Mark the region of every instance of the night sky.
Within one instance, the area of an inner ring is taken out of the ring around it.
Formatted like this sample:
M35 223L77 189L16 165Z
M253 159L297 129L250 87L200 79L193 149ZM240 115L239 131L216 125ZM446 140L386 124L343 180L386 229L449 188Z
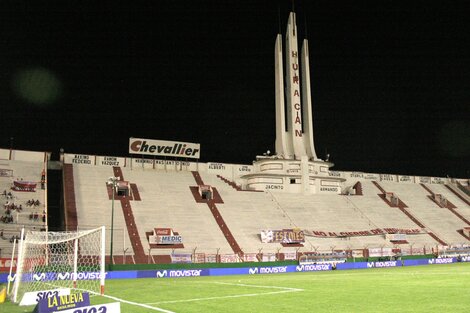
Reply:
M70 153L128 156L128 137L194 142L201 143L201 161L250 164L256 156L275 148L274 41L280 27L284 35L292 1L199 1L14 1L0 2L0 147L53 152L54 159L61 147ZM315 148L320 159L329 153L338 170L433 176L470 177L470 8L465 1L304 1L294 2L300 36L309 38L314 122Z

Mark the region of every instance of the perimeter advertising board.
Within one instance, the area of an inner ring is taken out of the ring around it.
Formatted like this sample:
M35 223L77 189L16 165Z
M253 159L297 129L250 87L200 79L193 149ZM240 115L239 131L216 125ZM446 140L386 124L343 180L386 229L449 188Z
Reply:
M140 154L158 156L165 156L184 158L192 158L199 159L200 155L200 144L196 143L181 142L173 141L168 141L148 139L136 138L129 138L129 154Z
M192 269L166 269L131 271L117 271L106 273L106 279L125 279L148 278L192 277L207 276L234 275L263 274L269 274L291 272L320 271L325 271L332 270L332 264L322 263L316 264L305 264L281 266L265 266L214 268ZM444 264L449 264L459 262L456 258L439 258L435 259L414 259L399 261L354 262L336 263L336 270L376 268L385 267L410 266ZM62 295L61 291L50 290L48 291L41 291L31 292L30 305L36 304L38 299L56 294ZM0 283L7 283L7 274L0 274ZM463 262L470 262L470 256L463 256L460 261ZM70 290L63 289L64 294L70 294ZM84 273L84 276L90 276L94 273ZM52 276L48 272L44 277ZM79 276L77 280L83 280ZM12 278L11 282L15 281Z

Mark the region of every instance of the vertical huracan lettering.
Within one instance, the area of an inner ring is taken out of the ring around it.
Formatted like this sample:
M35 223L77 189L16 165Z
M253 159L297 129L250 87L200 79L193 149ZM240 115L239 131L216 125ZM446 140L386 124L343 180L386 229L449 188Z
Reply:
M293 99L292 104L293 102L293 108L292 112L293 118L293 127L294 133L296 137L302 137L302 130L301 111L299 85L299 77L297 72L299 68L298 59L298 51L291 51L292 60L292 83L293 93L292 95Z

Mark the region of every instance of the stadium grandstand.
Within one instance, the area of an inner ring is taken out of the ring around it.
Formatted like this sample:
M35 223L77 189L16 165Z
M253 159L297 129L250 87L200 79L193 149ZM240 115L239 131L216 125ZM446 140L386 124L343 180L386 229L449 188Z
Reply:
M34 230L85 230L105 225L107 231L106 242L107 262L115 264L149 264L183 262L255 262L262 261L315 259L319 262L331 260L339 262L351 257L391 257L426 254L449 255L464 251L469 244L470 216L469 179L459 179L351 172L327 172L333 177L343 179L337 192L295 193L269 189L261 190L243 189L243 176L255 170L253 165L190 162L186 161L70 154L62 153L60 161L50 161L49 153L2 149L0 163L0 186L3 209L1 224L1 257L5 262L11 257L14 240L18 238L22 227ZM59 179L46 180L50 173ZM52 191L61 189L59 199Z

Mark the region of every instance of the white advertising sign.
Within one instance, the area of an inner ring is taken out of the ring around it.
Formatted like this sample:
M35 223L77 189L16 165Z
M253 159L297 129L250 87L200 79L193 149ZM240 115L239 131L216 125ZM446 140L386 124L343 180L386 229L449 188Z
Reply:
M124 167L126 163L125 158L121 157L105 156L96 156L96 165L105 166L109 166Z
M431 177L431 183L434 184L445 184L445 180L444 178L436 177Z
M132 164L132 168L153 169L154 167L154 160L141 158L132 158L131 160Z
M194 158L199 159L200 155L200 144L196 143L169 141L158 140L137 138L129 138L129 154L139 154L159 156L167 156L185 158Z
M53 296L57 296L70 295L70 289L68 288L58 288L60 289L45 290L39 291L27 292L24 294L22 299L19 305L21 306L32 305L36 305L39 300Z
M95 157L94 155L74 154L65 154L64 157L64 163L70 164L85 165L95 165Z
M380 174L380 180L383 181L389 181L394 182L396 180L396 176L395 175L387 174Z
M241 166L237 166L236 171L237 169L238 175L242 175L251 173L253 169L253 166L243 165L239 165Z
M432 183L431 182L431 178L429 177L419 177L419 183L426 184Z
M364 179L371 180L379 180L380 178L379 174L365 173L364 174Z
M398 181L401 183L412 183L414 182L414 178L413 176L399 175L398 177Z

